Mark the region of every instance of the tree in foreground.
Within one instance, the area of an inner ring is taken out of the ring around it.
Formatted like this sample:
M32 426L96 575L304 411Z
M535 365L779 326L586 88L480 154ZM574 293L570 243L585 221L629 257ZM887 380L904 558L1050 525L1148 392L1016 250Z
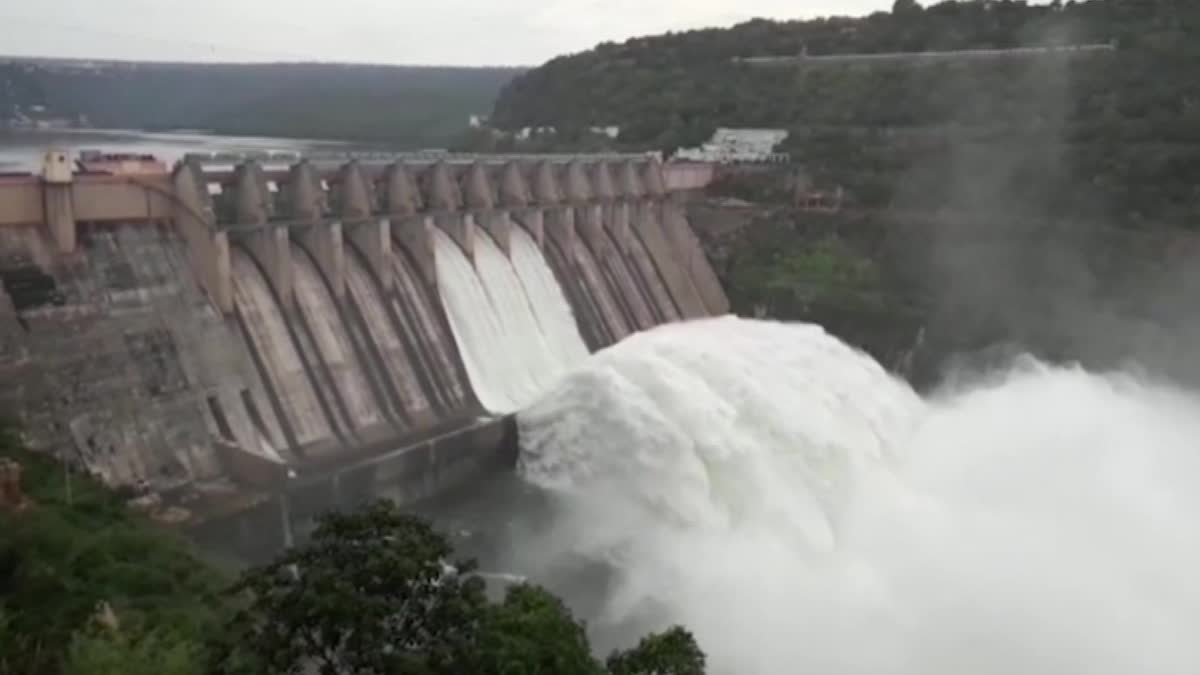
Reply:
M235 588L246 604L215 651L214 671L226 673L318 673L328 675L604 675L704 675L704 657L690 633L680 628L644 638L638 647L611 655L606 665L594 659L583 624L576 620L558 597L541 588L529 585L511 586L502 602L490 602L472 561L453 561L451 544L422 519L402 513L390 502L380 501L354 514L332 514L322 517L309 544L288 551L270 565L248 570Z
M706 668L706 657L696 642L693 635L684 628L676 626L662 633L650 635L642 639L636 647L625 651L614 652L606 662L608 671L613 675L704 675Z
M186 541L127 508L122 497L86 475L65 475L63 467L47 456L28 451L13 428L0 420L0 461L19 468L16 484L6 486L5 499L0 500L0 675L200 675L206 639L228 621L221 599L221 590L230 583L222 573L198 558Z

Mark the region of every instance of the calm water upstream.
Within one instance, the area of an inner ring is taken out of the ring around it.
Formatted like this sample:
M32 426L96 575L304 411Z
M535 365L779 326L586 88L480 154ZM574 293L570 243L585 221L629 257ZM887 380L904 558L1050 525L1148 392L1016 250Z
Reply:
M194 152L254 152L285 153L361 149L356 146L336 141L255 137L238 137L211 135L198 132L153 133L134 130L90 130L0 131L0 172L25 171L38 171L43 154L49 146L65 147L74 155L84 149L108 152L136 152L153 154L169 166L186 154Z

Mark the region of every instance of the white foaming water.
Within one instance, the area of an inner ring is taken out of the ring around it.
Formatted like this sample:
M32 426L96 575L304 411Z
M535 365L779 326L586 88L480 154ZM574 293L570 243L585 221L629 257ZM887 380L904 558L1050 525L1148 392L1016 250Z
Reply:
M513 225L510 231L510 243L512 266L525 290L538 323L551 351L546 357L552 359L557 370L562 371L580 363L590 354L580 335L570 306L552 271L533 238L520 227Z
M554 385L572 363L564 356L572 352L571 340L582 342L572 322L571 333L566 332L553 304L538 309L542 313L536 316L525 287L513 264L524 267L529 263L527 251L511 262L484 231L476 229L473 242L475 265L470 262L455 242L445 233L435 229L434 236L439 290L471 383L482 405L493 414L513 412L528 404ZM545 302L544 293L539 292L534 299ZM532 278L538 272L525 270L524 274ZM547 328L538 320L544 315Z
M521 543L547 559L578 554L610 562L619 572L596 624L632 622L645 629L681 622L696 632L715 673L778 675L800 673L883 675L1200 673L1200 586L1192 582L1200 555L1200 402L1185 392L1128 378L1038 366L925 402L872 361L813 327L724 318L668 326L637 335L597 355L519 417L523 476L562 493L565 505L557 526L541 540Z

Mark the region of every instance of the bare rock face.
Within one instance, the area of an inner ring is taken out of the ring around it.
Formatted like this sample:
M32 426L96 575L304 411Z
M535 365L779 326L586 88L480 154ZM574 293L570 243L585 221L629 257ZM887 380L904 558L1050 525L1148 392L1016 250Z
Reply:
M13 460L5 458L0 458L0 511L15 512L23 511L30 506L30 501L23 492L21 486L21 477L23 469L20 464Z

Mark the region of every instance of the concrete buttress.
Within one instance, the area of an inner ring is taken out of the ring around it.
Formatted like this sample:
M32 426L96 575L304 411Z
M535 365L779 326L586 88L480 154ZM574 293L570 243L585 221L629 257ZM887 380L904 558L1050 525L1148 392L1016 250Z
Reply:
M319 268L330 283L335 299L340 302L345 298L346 283L345 274L345 259L342 222L334 222L326 224L319 224L300 231L298 236L305 247L314 257Z
M301 223L315 223L325 218L329 210L327 195L321 187L320 183L311 164L305 160L294 165L290 170L287 185L290 213L291 218Z
M384 183L386 190L384 207L387 214L393 217L408 217L425 208L420 191L410 169L403 162L395 162L386 168L384 176Z
M469 259L473 261L474 221L461 212L463 204L462 195L451 169L446 163L440 162L430 167L425 176L425 202L434 213L434 224L452 237Z
M612 254L611 246L604 231L603 210L599 202L594 201L588 176L579 160L572 160L567 164L565 172L565 193L574 213L574 228L577 235L583 236L599 261L603 261Z
M545 236L554 241L566 257L569 263L574 264L575 234L575 221L570 208L562 205L563 195L552 165L546 161L542 161L533 166L532 173L532 188L535 201L543 207L542 225Z
M77 237L72 190L73 177L65 150L51 150L45 157L42 176L45 219L57 248L60 253L69 254L76 250Z
M511 221L505 212L497 211L497 193L484 165L477 161L468 170L463 179L463 192L467 206L472 212L472 218L476 226L482 226L506 255L510 255L510 233Z
M356 161L350 161L340 169L337 182L340 196L339 215L344 223L356 223L370 218L373 211L373 205L372 192L360 166Z
M173 181L176 197L174 204L174 220L176 227L187 243L189 265L200 286L222 314L230 314L233 310L233 297L229 245L226 233L215 229L215 215L212 203L198 166L194 163L182 163L174 170Z
M391 233L411 254L423 282L431 289L437 289L436 253L434 247L432 229L437 227L432 216L417 215L403 220L391 219Z
M394 284L391 266L392 244L390 223L387 219L380 218L359 224L345 226L343 236L349 238L366 259L367 264L386 292L392 291Z
M239 165L235 171L236 224L244 226L266 224L274 215L274 206L266 177L259 163L252 160Z
M242 235L242 240L262 267L267 279L278 295L286 310L294 308L293 281L290 238L288 228L281 225L264 225L257 229Z
M614 201L617 196L617 190L608 163L603 161L592 163L589 170L592 187L592 194L601 203L603 212L602 217L622 254L630 251L629 217L628 211L623 202Z
M311 165L305 160L293 166L290 172L287 187L291 211L290 215L296 225L307 226L297 230L295 235L315 259L319 268L330 283L334 298L341 302L345 296L345 277L342 223L327 221L329 206L327 195L321 186Z

